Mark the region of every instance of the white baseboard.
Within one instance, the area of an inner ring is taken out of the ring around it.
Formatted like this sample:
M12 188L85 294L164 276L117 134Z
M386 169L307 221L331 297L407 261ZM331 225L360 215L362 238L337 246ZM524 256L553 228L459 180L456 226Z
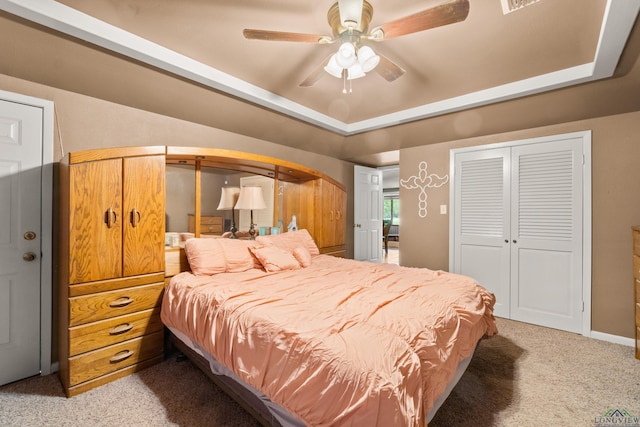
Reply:
M592 338L600 340L632 347L636 346L635 345L635 340L632 338L623 337L604 333L596 331L591 331L590 336Z

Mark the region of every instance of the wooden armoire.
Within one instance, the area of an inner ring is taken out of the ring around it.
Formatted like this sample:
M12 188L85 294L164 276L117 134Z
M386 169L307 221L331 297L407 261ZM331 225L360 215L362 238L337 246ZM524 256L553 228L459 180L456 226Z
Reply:
M195 169L196 202L194 208L193 228L196 236L203 232L202 225L200 172L202 167L215 167L267 176L275 179L274 196L274 224L281 218L289 219L297 214L299 228L307 228L316 241L322 253L345 256L346 196L343 186L320 172L289 162L265 156L211 148L150 146L100 149L70 153L60 162L59 185L59 317L59 375L68 396L73 396L162 361L164 329L160 319L160 309L165 279L188 267L183 248L165 248L166 164L193 165Z
M165 180L165 146L95 150L71 153L60 163L59 256L59 283L60 291L59 374L67 395L72 396L161 361L163 357L163 327L159 316L164 280Z

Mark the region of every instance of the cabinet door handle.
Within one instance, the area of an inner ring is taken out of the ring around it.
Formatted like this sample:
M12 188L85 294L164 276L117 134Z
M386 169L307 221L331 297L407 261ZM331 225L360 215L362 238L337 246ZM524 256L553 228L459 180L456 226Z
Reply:
M109 332L110 335L118 335L130 331L133 327L134 326L128 323L124 323L119 325L115 327L110 331Z
M108 228L109 228L113 227L111 226L117 223L117 215L114 210L110 207L109 207L107 211L105 213L105 222Z
M138 212L136 208L133 208L130 214L130 220L132 227L136 227L141 218L141 215L139 211Z
M332 209L330 212L329 218L330 216L330 221L333 221L334 219L334 212Z
M129 350L125 350L118 353L109 359L110 363L117 363L122 361L128 358L134 354L134 352Z
M130 298L125 296L125 297L118 298L118 299L109 303L109 307L115 308L118 307L123 307L128 305L132 303L134 300Z

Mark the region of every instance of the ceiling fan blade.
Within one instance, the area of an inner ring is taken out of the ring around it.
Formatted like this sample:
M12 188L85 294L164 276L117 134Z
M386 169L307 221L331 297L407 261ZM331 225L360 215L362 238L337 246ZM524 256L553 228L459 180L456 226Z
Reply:
M327 36L311 34L298 33L275 31L251 29L244 29L243 34L245 38L250 39L273 41L306 42L304 43L330 43L333 39Z
M371 31L374 40L385 40L402 36L458 22L463 21L467 18L469 11L469 0L453 0L448 3L440 5L394 21L389 22ZM382 36L376 36L375 33L380 30L383 32Z
M378 53L380 57L380 61L374 70L375 71L386 80L389 82L393 82L400 77L405 74L405 70L403 69L385 56Z
M327 64L333 54L331 54L325 58L298 86L301 87L310 87L314 85L318 81L327 74L324 68Z

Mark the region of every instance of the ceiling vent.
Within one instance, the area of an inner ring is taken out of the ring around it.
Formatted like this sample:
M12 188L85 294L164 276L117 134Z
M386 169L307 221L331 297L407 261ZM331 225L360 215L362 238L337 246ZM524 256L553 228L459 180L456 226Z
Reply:
M507 14L521 9L532 4L536 3L541 0L501 0L502 7L503 11L503 14Z

